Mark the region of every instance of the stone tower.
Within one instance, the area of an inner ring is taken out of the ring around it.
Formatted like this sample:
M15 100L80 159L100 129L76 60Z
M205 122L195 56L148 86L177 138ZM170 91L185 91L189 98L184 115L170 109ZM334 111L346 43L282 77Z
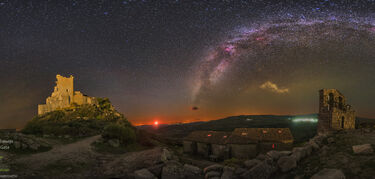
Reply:
M331 131L347 129L355 129L355 112L350 105L346 104L346 99L338 90L334 89L321 89L319 92L319 113L318 118L319 116L318 127L318 133L323 133Z
M38 115L43 114L52 111L71 107L75 106L73 104L79 105L90 104L97 104L97 99L94 97L90 97L85 95L78 91L74 91L74 78L72 75L69 77L64 77L60 75L56 75L56 80L57 78L56 85L52 94L46 100L46 104L44 104L38 105Z

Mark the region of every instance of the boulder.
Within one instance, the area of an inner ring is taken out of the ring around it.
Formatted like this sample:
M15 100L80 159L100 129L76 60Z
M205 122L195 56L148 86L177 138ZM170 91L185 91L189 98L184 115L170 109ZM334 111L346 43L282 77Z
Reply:
M236 168L234 172L235 175L241 175L248 170L245 169L243 168Z
M295 157L291 156L284 156L280 157L280 158L277 163L282 172L287 172L291 170L292 169L297 167L297 163Z
M345 176L341 170L335 169L324 169L320 171L312 176L311 179L345 179Z
M305 152L306 157L307 156L311 155L313 148L311 145L308 144L303 147L303 148Z
M43 142L40 143L41 147L51 147L51 145L47 143Z
M234 173L235 169L235 168L227 166L226 165L223 169L223 172L221 176L221 179L235 179L236 177Z
M14 145L15 149L19 149L21 147L21 143L19 141L15 141L13 145Z
M179 163L179 162L172 160L169 161L168 160L162 170L161 177L161 178L166 179L183 179L184 177L184 172L182 164Z
M108 144L111 146L116 148L120 146L120 141L117 139L112 139L108 141Z
M134 172L135 179L157 179L149 170L145 169L140 169L142 170L138 170Z
M311 145L314 150L319 150L320 147L319 146L314 140L310 140L308 144Z
M268 154L265 154L273 160L276 161L280 158L281 155L279 151L272 150L266 153Z
M164 165L165 164L158 164L154 165L148 168L147 169L157 177L159 178L161 177L162 169Z
M327 137L327 143L330 144L334 143L335 141L333 137L329 137L328 139Z
M265 179L270 178L271 175L277 171L277 166L271 165L268 162L264 161L255 166L251 169L245 172L241 175L241 178L247 179L250 178Z
M250 160L246 160L244 163L245 166L250 169L261 162L261 161L257 159L254 159Z
M183 167L184 172L184 176L187 178L201 178L203 177L203 173L202 169L201 169L198 167L192 165L186 164Z
M207 173L211 171L216 171L221 173L223 169L224 166L219 164L216 164L209 166L205 168L204 169L204 173Z
M28 148L28 145L23 143L22 142L21 147L23 150Z
M263 154L259 154L256 158L256 159L261 160L261 161L266 159L266 156Z
M321 149L321 150L320 154L323 155L327 155L329 148L328 146L324 145Z
M298 162L303 158L306 156L306 152L303 147L297 147L293 148L293 150L291 156L293 156L296 160Z
M217 171L210 171L205 174L205 179L210 179L216 177L220 177L221 175L221 173Z
M40 145L36 143L32 143L34 144L29 145L30 149L34 150L38 150L40 146Z
M34 142L32 139L28 138L24 138L22 139L27 145L31 145L35 143Z
M170 151L168 149L164 148L162 150L161 157L161 161L165 162L172 159L172 155Z
M280 157L283 156L288 156L292 154L292 151L280 151Z
M353 152L355 154L369 154L373 153L373 149L371 145L372 144L365 144L361 145L358 145L352 146Z
M371 133L371 129L369 128L364 128L361 130L365 133Z
M312 139L314 142L320 146L323 144L323 140L324 140L326 136L324 135L318 135L313 138Z

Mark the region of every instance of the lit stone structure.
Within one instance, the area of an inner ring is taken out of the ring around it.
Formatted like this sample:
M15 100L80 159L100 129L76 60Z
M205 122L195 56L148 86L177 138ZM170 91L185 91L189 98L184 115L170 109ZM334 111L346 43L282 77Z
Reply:
M319 91L320 96L319 105L318 133L324 133L332 131L348 129L355 129L355 111L351 106L347 104L344 96L336 89L323 89Z
M82 105L89 104L93 105L98 104L98 102L96 98L87 96L78 91L74 91L74 78L72 75L69 77L64 77L60 75L56 75L56 85L52 94L46 100L46 104L42 104L38 105L38 113L39 115L56 110L61 109L73 107L77 105Z

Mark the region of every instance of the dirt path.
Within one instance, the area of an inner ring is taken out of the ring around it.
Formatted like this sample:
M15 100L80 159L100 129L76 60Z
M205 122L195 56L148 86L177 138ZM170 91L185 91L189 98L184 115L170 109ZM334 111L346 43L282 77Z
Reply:
M53 146L52 150L46 152L34 154L27 156L22 157L15 159L14 163L30 164L28 167L31 169L38 169L42 168L47 165L54 162L67 160L68 161L81 161L88 158L92 158L93 156L97 155L91 148L91 143L101 137L98 135L96 136L90 137L71 144L63 145L59 145Z
M21 178L35 177L46 178L99 178L122 177L137 169L150 167L160 162L161 147L156 147L151 149L135 152L131 152L119 155L111 154L103 154L95 152L92 148L91 143L92 143L101 137L99 135L91 137L69 144L60 144L54 145L50 151L28 155L24 155L13 158L12 162L10 163L13 167L13 171Z
M108 178L115 177L115 178L125 176L131 172L138 169L150 167L156 165L161 162L160 158L162 150L161 147L154 147L156 148L141 151L137 152L131 152L120 155L102 155L97 157L98 164L95 168L91 174L94 176L104 176Z

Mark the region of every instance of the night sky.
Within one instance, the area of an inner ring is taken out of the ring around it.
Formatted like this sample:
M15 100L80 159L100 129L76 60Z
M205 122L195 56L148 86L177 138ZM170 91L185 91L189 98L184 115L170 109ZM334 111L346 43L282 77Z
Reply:
M344 94L359 116L375 118L375 0L339 1L332 0L280 1L201 0L193 1L176 0L172 1L147 0L99 1L90 0L82 1L58 0L40 1L0 0L0 128L20 128L37 113L37 105L45 102L45 98L52 94L56 74L75 76L75 89L90 96L107 97L112 101L117 110L123 113L134 124L148 124L158 119L161 123L169 123L216 119L227 116L245 114L295 114L318 113L318 90L322 88L337 88Z

